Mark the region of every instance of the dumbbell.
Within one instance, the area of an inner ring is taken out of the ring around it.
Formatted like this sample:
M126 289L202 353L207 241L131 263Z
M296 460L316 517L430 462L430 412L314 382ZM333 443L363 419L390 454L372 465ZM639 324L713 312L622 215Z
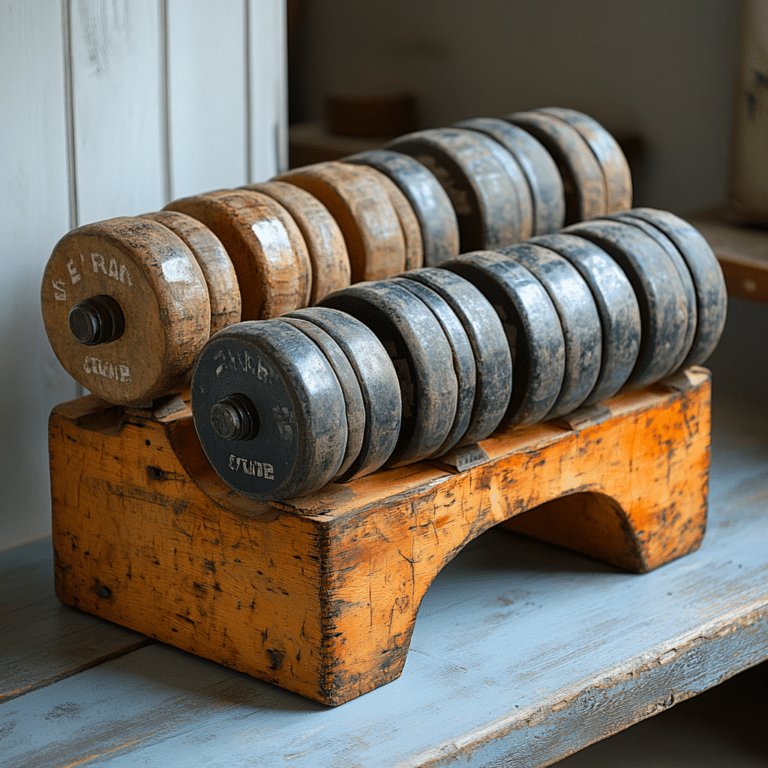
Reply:
M387 462L399 438L402 412L400 388L392 360L377 337L355 318L327 307L302 309L277 319L244 322L225 329L210 339L197 360L192 380L192 409L195 426L206 455L219 476L231 487L248 498L280 499L306 495L333 480L343 483L374 471Z
M41 293L43 317L50 343L64 369L93 393L113 403L128 405L143 404L187 386L192 365L211 332L240 319L240 296L232 265L220 241L196 220L177 214L134 218L119 218L83 226L68 233L57 243L44 272Z

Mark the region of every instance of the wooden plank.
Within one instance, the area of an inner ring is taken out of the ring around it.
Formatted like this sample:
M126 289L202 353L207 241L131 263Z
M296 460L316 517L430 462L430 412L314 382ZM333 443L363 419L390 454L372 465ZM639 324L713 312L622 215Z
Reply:
M100 0L85 3L68 0L64 3L70 13L75 179L79 224L120 216L133 215L163 207L165 194L164 131L162 109L160 14L157 0Z
M246 59L246 15L245 0L229 0L217 3L213 14L208 0L167 0L167 33L170 176L169 199L192 195L217 188L242 186L247 182ZM260 114L257 105L255 118Z
M0 646L0 702L15 698L153 642L139 634L73 610L61 604L53 593L53 555L50 540L45 538L5 552L0 559L0 624L2 628L2 642Z
M333 710L160 644L140 650L0 706L5 764L63 766L96 759L107 765L156 764L187 767L190 757L209 766L290 765L447 766L464 759L477 766L542 766L687 698L768 657L768 476L765 472L768 407L720 401L714 442L709 531L699 551L640 577L492 530L468 546L442 571L424 598L402 678Z
M739 225L730 220L727 212L716 210L688 217L689 222L698 229L707 240L720 261L729 294L762 302L768 302L768 229L764 228Z
M39 308L41 273L57 239L69 228L69 206L64 79L62 75L62 31L61 4L54 0L32 3L19 0L0 2L0 134L2 141L0 160L0 298L3 308L0 318L0 379L3 438L0 453L0 486L3 512L0 516L0 550L37 538L50 531L46 426L48 414L54 403L76 396L75 384L58 363L46 339Z
M287 111L286 10L284 0L246 0L248 19L248 40L247 44L249 116L249 164L250 182L260 182L270 178L287 167Z

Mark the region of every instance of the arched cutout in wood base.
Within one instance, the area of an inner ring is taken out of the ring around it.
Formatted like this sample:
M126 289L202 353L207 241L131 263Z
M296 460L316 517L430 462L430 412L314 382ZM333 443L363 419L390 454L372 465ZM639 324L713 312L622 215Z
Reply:
M269 504L245 500L228 490L206 463L184 404L153 413L112 407L92 397L59 405L50 416L50 449L57 595L64 602L329 705L341 704L400 676L421 599L439 571L470 541L498 522L633 571L647 571L697 548L705 530L709 465L710 385L708 372L696 367L661 385L617 397L596 408L571 415L570 420L494 434L481 445L488 461L459 473L440 463L412 465L380 472L347 485L331 485L305 498Z

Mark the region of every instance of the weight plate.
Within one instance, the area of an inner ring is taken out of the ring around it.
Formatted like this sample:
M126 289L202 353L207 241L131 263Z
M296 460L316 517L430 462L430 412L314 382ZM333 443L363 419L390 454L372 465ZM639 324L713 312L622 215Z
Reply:
M322 305L348 313L367 325L380 340L392 360L399 379L402 399L402 422L398 442L387 464L391 466L401 466L433 456L446 440L455 419L458 389L456 377L453 371L451 349L444 333L433 313L414 295L397 284L388 281L355 285L330 295L323 300Z
M505 330L511 355L514 372L511 398L502 423L506 427L531 425L542 421L552 409L560 392L565 372L565 348L563 334L557 312L549 295L536 276L521 264L495 252L472 252L447 262L445 266L473 283L486 297L496 310Z
M572 109L556 107L535 110L539 112L551 115L565 122L578 131L591 149L601 168L605 182L606 200L606 214L624 211L632 207L632 182L630 169L622 149L610 133L599 123L587 115Z
M642 331L637 363L627 382L632 388L639 388L657 381L670 373L685 339L687 329L688 315L683 286L678 271L662 247L635 228L610 220L599 220L572 225L563 231L589 239L608 252L624 271L635 291L640 310Z
M159 223L171 230L185 243L192 253L201 269L207 285L211 308L211 335L221 329L240 321L241 317L241 297L236 275L231 260L220 240L206 227L195 219L184 214L170 211L157 212L142 214L141 218L150 219Z
M405 267L405 243L399 219L387 193L377 181L362 168L337 162L324 162L289 171L275 178L305 189L320 200L335 218L343 234L350 260L352 282L382 279L400 273Z
M300 231L290 215L279 203L263 194L241 190L220 190L171 202L163 209L184 213L196 219L212 230L226 248L235 269L242 297L242 319L247 320L270 318L307 305L311 290L311 262Z
M404 270L421 267L423 263L423 242L420 225L413 208L407 198L394 182L385 174L370 166L360 165L359 167L374 178L380 186L384 188L397 215L401 226L405 247Z
M457 217L449 197L434 175L423 165L415 159L399 152L384 150L370 150L344 158L344 162L370 166L387 175L400 189L411 204L420 225L423 245L423 258L425 266L435 266L459 253L459 234Z
M42 281L41 298L44 323L53 351L66 371L91 392L112 403L124 405L144 403L162 395L177 392L187 385L193 363L208 338L211 320L211 307L204 276L190 249L172 231L152 220L126 217L95 223L72 230L57 243L47 264Z
M545 418L555 418L570 413L584 403L596 384L601 365L602 331L595 301L587 284L578 271L564 258L548 249L527 243L501 248L498 253L513 259L527 268L543 285L556 309L562 330L565 354L564 375L559 395Z
M601 366L597 381L584 405L591 405L615 395L629 378L637 360L640 344L641 326L639 306L635 293L625 273L607 253L589 240L573 235L557 233L532 238L529 242L548 248L569 261L580 273L591 289L598 311L602 333Z
M519 112L505 116L505 120L529 132L545 146L559 169L563 181L566 206L566 224L591 219L606 214L606 194L602 171L588 144L574 128L555 117L537 112Z
M299 330L279 320L246 322L224 329L211 338L198 359L192 379L192 409L195 426L202 446L212 466L225 483L246 497L264 500L294 498L318 490L335 476L343 459L347 441L347 430L343 392L331 365L315 344Z
M296 223L304 238L310 258L312 275L311 291L309 302L314 304L329 293L349 285L351 280L351 267L343 235L336 221L325 206L314 196L297 186L278 181L270 181L260 184L246 185L243 189L261 193L273 199L286 209Z
M456 123L454 127L475 130L487 135L499 143L515 158L522 170L531 197L532 209L532 235L555 232L563 226L565 219L565 199L562 179L554 161L542 144L529 133L518 127L501 119L485 118L475 118Z
M421 283L440 295L456 314L462 324L471 344L475 362L476 391L470 421L461 443L464 444L481 441L490 435L500 423L508 407L512 385L512 360L504 329L499 318L486 298L472 283L459 275L442 268L425 268L405 273L402 277Z
M444 332L451 348L453 367L458 386L456 414L450 430L443 443L436 451L435 456L443 455L456 445L464 436L469 426L474 404L476 389L476 379L475 362L471 344L462 324L458 317L447 302L436 292L419 282L400 277L390 278L390 282L401 286L415 295L432 311Z
M679 369L690 352L694 339L697 327L697 306L695 288L687 266L675 244L660 230L642 219L629 216L624 213L617 213L606 218L621 222L629 226L635 226L657 242L665 251L675 266L680 276L688 313L688 320L684 340L679 352L672 366L672 371Z
M362 447L365 430L365 406L360 386L355 371L342 349L332 337L318 326L303 318L283 316L279 319L290 324L297 328L314 342L326 356L338 379L344 396L347 425L347 441L343 459L336 476L343 477L359 454Z
M402 410L399 381L393 363L380 341L366 325L346 313L323 307L314 307L291 313L288 317L304 319L316 325L330 335L345 353L357 376L363 398L366 416L362 445L357 457L342 476L336 478L338 482L347 482L369 474L382 467L394 450L400 430Z
M676 245L690 272L695 289L697 306L697 328L693 343L687 357L682 363L683 367L691 365L700 365L706 361L718 343L726 321L727 305L727 292L721 267L714 253L705 238L689 223L669 212L648 208L635 208L627 214L640 218L659 228Z
M519 241L521 224L517 190L503 162L499 160L499 148L490 138L472 131L446 128L426 130L407 134L392 141L385 147L413 157L427 167L441 183L452 202L459 223L460 249L464 251L480 248L501 246Z

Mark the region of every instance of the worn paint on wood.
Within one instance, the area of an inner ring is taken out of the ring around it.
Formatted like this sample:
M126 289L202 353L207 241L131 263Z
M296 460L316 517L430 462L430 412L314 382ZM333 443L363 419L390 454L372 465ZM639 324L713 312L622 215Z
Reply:
M156 419L138 412L106 407L93 397L61 405L52 413L50 440L57 588L60 600L328 704L339 704L400 676L422 596L442 568L469 542L488 528L550 500L579 492L592 500L567 528L567 538L549 530L528 531L631 570L646 571L696 549L704 532L709 462L709 376L703 369L692 369L675 381L609 400L605 411L567 425L553 422L510 433L497 433L482 443L490 462L460 474L422 464L380 472L347 485L332 485L304 499L271 504L246 501L224 487L205 462L187 411Z
M768 656L767 585L768 495L766 409L718 387L715 408L709 530L699 551L639 577L587 559L492 530L467 545L439 575L423 599L404 673L399 679L339 708L329 709L278 688L161 645L143 649L0 705L1 747L5 766L63 766L85 761L111 766L158 765L187 768L191 761L215 768L288 764L302 768L361 765L370 768L456 764L461 760L485 768L545 765L712 686ZM0 610L0 626L34 623L37 608L12 590ZM65 636L78 612L60 607L59 638Z

